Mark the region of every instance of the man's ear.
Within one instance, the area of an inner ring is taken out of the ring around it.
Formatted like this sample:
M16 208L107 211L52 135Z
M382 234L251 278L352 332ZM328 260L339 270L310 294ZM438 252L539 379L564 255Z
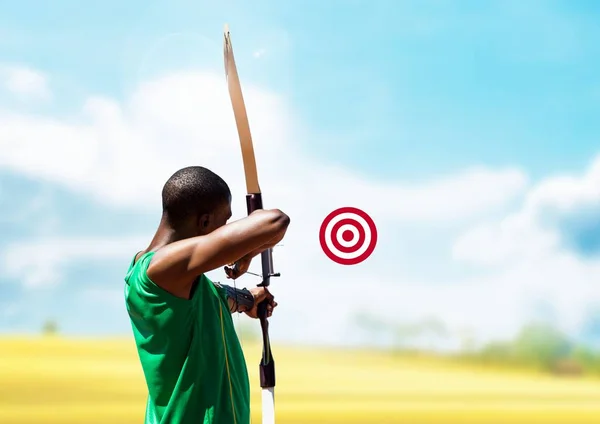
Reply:
M199 216L199 220L198 223L200 230L206 230L209 226L211 222L211 216L208 214L203 214Z

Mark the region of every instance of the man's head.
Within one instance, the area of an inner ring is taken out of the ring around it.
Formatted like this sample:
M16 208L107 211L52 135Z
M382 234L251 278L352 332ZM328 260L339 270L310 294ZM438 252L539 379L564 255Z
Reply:
M224 225L231 216L231 195L229 187L223 179L208 169L198 166L191 166L179 170L172 175L164 185L162 192L163 215L171 227L176 230L194 236L207 234Z

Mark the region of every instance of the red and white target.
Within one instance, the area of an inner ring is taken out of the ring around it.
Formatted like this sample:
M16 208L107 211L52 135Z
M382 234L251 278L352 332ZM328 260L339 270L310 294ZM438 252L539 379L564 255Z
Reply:
M332 260L337 263L344 265L354 265L362 262L368 258L373 252L376 246L377 240L377 230L374 222L368 214L361 210L353 207L342 207L331 212L325 219L321 225L319 235L320 243L324 253Z

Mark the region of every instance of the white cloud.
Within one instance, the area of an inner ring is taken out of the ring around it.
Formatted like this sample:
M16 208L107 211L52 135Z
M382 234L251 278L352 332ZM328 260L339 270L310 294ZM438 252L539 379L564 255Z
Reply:
M17 242L12 244L0 255L0 260L5 278L14 279L22 283L25 287L33 289L44 287L52 287L64 283L63 279L62 266L83 260L96 262L111 259L131 258L148 240L141 237L105 238L90 238L86 237L70 238L63 238L59 237Z
M504 266L508 263L531 260L547 255L555 250L559 245L559 240L555 233L539 227L537 223L528 216L518 214L504 218L498 222L481 224L471 228L459 237L453 245L452 252L454 259L468 263L489 266L493 265Z
M145 83L124 103L97 97L88 99L79 118L66 121L51 118L0 111L0 146L5 153L0 159L0 166L35 178L44 178L117 205L144 208L149 204L156 204L162 184L175 169L192 164L204 164L224 176L241 195L244 188L240 151L228 94L222 76L198 73L181 73ZM395 220L451 221L484 213L501 207L524 189L527 180L520 171L511 169L495 170L477 168L425 182L380 182L343 169L332 167L301 152L293 135L298 131L283 101L273 94L245 83L244 92L254 139L260 177L270 203L294 202L290 192L301 193L310 189L320 216L330 208L349 202L358 202L368 206L374 215ZM294 205L304 204L305 199L299 199Z
M399 182L367 188L369 191L378 189L379 193L374 193L373 199L389 199L386 203L387 214L393 219L411 221L442 221L455 222L459 220L469 219L490 211L501 210L510 201L524 190L527 185L527 178L521 171L514 169L493 170L482 167L474 167L452 175L423 183L411 185Z
M397 263L396 241L383 236L404 224L434 224L449 226L500 212L521 196L528 184L526 176L518 169L494 170L476 167L425 181L380 181L328 163L303 151L297 140L308 137L309 130L295 122L283 99L272 93L244 82L244 93L252 129L265 207L278 207L291 214L292 223L283 247L276 250L276 267L284 276L272 286L282 304L272 325L274 334L283 339L308 341L317 339L338 342L343 338L348 321L357 310L392 313L398 318L418 318L419 314L455 317L454 322L470 322L486 309L484 304L470 308L448 302L459 302L471 290L465 287L438 289L405 277L400 271L379 266L386 263ZM80 115L64 119L0 111L0 167L13 172L63 185L77 193L115 206L145 210L159 207L162 184L177 168L193 164L205 165L224 177L231 185L234 197L234 218L245 215L245 187L240 149L224 77L208 73L184 72L145 82L124 102L94 96L86 100ZM146 246L150 236L125 239L56 238L25 241L9 246L1 259L7 277L21 280L28 288L61 284L63 265L86 258L125 259ZM349 205L365 209L374 219L382 236L373 258L356 267L344 267L330 262L320 250L317 233L322 220L332 209ZM250 277L243 277L237 285L251 285L257 282ZM382 308L383 296L393 300L389 308ZM216 269L210 277L222 280L222 271ZM481 297L489 292L481 288Z
M0 81L2 81L4 88L21 100L46 100L51 96L46 75L29 67L17 65L5 65L0 67Z
M478 225L466 231L456 242L453 249L454 257L463 261L488 265L495 263L504 264L508 261L526 261L535 257L553 255L561 252L564 247L560 242L560 229L557 224L557 220L590 208L597 210L600 206L600 156L593 161L585 174L579 177L566 175L553 176L541 181L528 192L518 210L500 220Z
M589 307L600 301L600 292L597 288L597 283L600 279L600 261L594 258L583 257L571 246L565 244L564 233L561 223L567 218L578 219L581 210L595 210L595 223L600 219L600 157L597 157L583 176L553 176L541 181L530 190L517 210L497 220L474 226L464 232L456 241L453 247L453 257L464 264L481 267L482 274L479 279L481 287L502 287L505 293L499 293L495 300L508 299L519 305L522 314L531 309L532 303L545 302L554 308L558 325L571 332L577 332L582 324ZM477 296L471 296L469 302L476 301Z
M260 48L253 53L253 57L257 59L258 59L264 56L266 53L267 52L266 49L262 48Z

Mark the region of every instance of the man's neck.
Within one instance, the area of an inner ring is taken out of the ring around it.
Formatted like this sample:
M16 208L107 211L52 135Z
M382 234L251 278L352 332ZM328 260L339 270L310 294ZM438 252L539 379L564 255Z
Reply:
M179 229L175 229L163 218L160 223L158 228L147 250L148 251L155 251L169 244L188 238L193 237L193 234L189 231L183 231Z

